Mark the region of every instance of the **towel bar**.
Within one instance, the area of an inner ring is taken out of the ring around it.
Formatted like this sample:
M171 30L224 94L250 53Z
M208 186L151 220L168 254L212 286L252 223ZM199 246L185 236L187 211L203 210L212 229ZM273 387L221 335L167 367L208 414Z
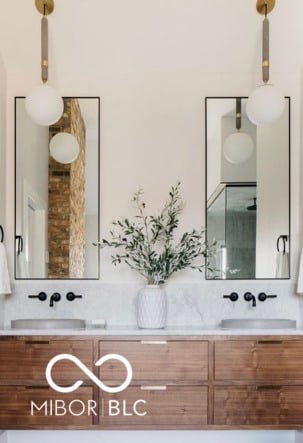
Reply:
M277 239L277 251L280 252L280 240L282 240L283 244L283 254L285 254L286 250L286 243L288 240L288 236L286 235L280 235Z

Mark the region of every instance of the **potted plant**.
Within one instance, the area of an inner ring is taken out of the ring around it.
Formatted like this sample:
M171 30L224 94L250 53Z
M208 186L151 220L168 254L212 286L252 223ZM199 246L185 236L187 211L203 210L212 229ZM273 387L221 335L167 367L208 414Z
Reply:
M169 193L169 197L160 213L154 216L146 214L146 205L143 200L143 193L141 189L134 194L132 200L135 206L136 213L133 220L126 218L121 218L112 222L113 227L110 233L110 239L101 239L100 247L110 247L118 250L112 257L112 264L117 265L123 262L143 276L147 285L139 291L137 305L137 316L138 326L142 328L161 328L165 326L166 318L166 297L162 286L173 274L186 268L196 269L201 272L206 264L206 258L209 252L205 242L205 231L194 229L192 231L183 233L178 240L175 240L175 232L179 225L179 218L184 206L180 194L180 181L172 187Z

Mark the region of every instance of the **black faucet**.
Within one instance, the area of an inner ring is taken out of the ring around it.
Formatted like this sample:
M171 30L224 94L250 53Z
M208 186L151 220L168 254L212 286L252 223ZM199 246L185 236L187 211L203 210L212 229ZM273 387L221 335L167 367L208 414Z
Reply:
M47 294L44 292L39 292L39 294L35 295L28 295L28 298L36 298L40 300L41 301L45 301L47 298Z
M82 295L77 295L73 292L71 291L66 294L66 299L69 301L73 301L77 298L82 298Z
M50 298L50 302L49 306L52 307L54 306L54 302L59 302L61 299L61 297L60 293L56 292L52 294Z
M256 307L256 297L250 292L246 292L244 295L244 300L249 302L252 301L252 307Z
M223 295L223 298L228 298L231 300L229 301L235 302L237 301L239 297L237 293L236 292L232 292L228 295Z
M264 302L266 299L271 298L275 298L278 296L276 295L268 295L264 292L260 292L258 295L258 300L262 302Z

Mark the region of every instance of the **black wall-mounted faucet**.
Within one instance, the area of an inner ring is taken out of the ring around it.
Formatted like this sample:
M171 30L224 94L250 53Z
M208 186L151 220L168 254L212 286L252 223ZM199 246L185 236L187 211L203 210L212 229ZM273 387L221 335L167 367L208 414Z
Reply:
M44 292L39 292L39 294L35 295L28 295L28 298L36 298L40 300L41 301L45 301L47 298L47 294Z
M277 295L271 294L273 295L268 295L264 292L260 292L258 295L258 300L262 302L264 302L266 299L271 298L277 298Z
M231 300L229 301L235 302L237 301L239 297L237 293L236 292L232 292L228 295L223 295L223 298L228 298Z
M77 298L82 298L82 295L77 295L73 292L71 291L66 294L66 298L68 301L72 301L76 299Z
M250 292L246 292L244 295L244 300L249 302L252 301L252 307L256 307L256 297Z
M52 294L50 298L50 302L49 306L52 307L54 306L54 302L59 302L61 299L61 297L60 293L56 292Z

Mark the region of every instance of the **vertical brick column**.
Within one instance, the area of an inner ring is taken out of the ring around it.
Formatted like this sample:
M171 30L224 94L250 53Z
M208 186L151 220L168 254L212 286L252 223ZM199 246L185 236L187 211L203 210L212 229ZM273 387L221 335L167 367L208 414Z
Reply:
M66 131L71 133L77 138L80 148L80 153L76 160L70 164L66 165L59 163L49 156L48 204L48 249L49 253L48 278L83 278L85 259L84 253L85 247L85 126L77 99L65 99L66 103L66 109L68 116L68 120L64 122ZM63 130L63 119L60 119L57 123L51 126L49 132L50 138L59 132Z

